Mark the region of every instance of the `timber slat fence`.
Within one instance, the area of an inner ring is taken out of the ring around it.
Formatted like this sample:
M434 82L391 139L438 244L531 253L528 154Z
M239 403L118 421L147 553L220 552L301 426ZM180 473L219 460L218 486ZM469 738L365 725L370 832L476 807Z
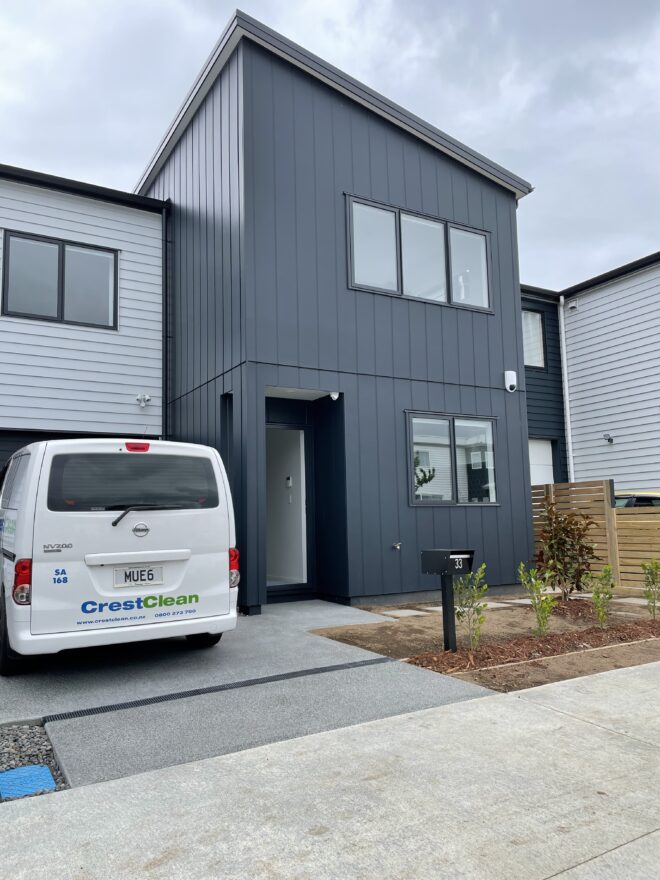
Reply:
M544 522L544 508L546 500L553 501L560 511L586 514L595 522L588 535L594 546L596 557L592 569L597 573L606 564L611 564L615 584L624 589L640 590L644 580L641 563L655 559L660 560L660 507L618 508L614 507L614 488L612 480L538 485L532 486L532 505L535 555L540 547L540 535Z

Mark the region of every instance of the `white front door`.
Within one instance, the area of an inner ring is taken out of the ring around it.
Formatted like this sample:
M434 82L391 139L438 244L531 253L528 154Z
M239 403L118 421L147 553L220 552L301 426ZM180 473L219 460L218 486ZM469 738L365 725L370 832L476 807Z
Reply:
M270 587L292 584L303 584L307 582L307 545L304 430L267 426L267 581Z
M548 440L534 439L529 439L530 473L532 485L539 485L553 483L554 478L552 446L552 442Z

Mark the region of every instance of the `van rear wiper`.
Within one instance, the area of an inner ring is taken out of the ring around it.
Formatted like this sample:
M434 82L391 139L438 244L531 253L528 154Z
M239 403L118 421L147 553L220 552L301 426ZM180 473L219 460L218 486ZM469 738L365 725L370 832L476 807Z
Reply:
M117 526L126 515L131 511L148 510L169 510L182 509L182 505L176 504L134 504L136 505L131 505L125 508L117 518L112 523L112 527Z

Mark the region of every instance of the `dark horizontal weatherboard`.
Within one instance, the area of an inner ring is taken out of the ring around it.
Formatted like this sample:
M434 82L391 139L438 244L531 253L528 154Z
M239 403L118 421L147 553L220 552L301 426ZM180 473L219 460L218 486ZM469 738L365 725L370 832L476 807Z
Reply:
M323 60L242 12L237 10L210 55L154 154L136 188L136 192L143 192L147 190L242 37L253 41L336 90L455 159L513 192L520 198L534 189L530 183L451 137Z
M82 196L121 205L159 213L166 207L166 203L157 199L83 182L9 165L0 164L0 179L26 184Z

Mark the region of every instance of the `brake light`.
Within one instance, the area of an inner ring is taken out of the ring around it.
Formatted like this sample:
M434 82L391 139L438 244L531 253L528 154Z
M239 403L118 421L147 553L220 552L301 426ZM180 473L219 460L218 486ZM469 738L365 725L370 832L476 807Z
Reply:
M138 442L126 442L125 446L127 451L132 452L148 452L150 447L150 443Z
M235 548L229 548L229 579L230 587L238 587L240 581L239 560L239 551Z
M32 559L21 559L16 561L14 573L14 582L12 592L13 601L22 606L31 604L31 591Z

